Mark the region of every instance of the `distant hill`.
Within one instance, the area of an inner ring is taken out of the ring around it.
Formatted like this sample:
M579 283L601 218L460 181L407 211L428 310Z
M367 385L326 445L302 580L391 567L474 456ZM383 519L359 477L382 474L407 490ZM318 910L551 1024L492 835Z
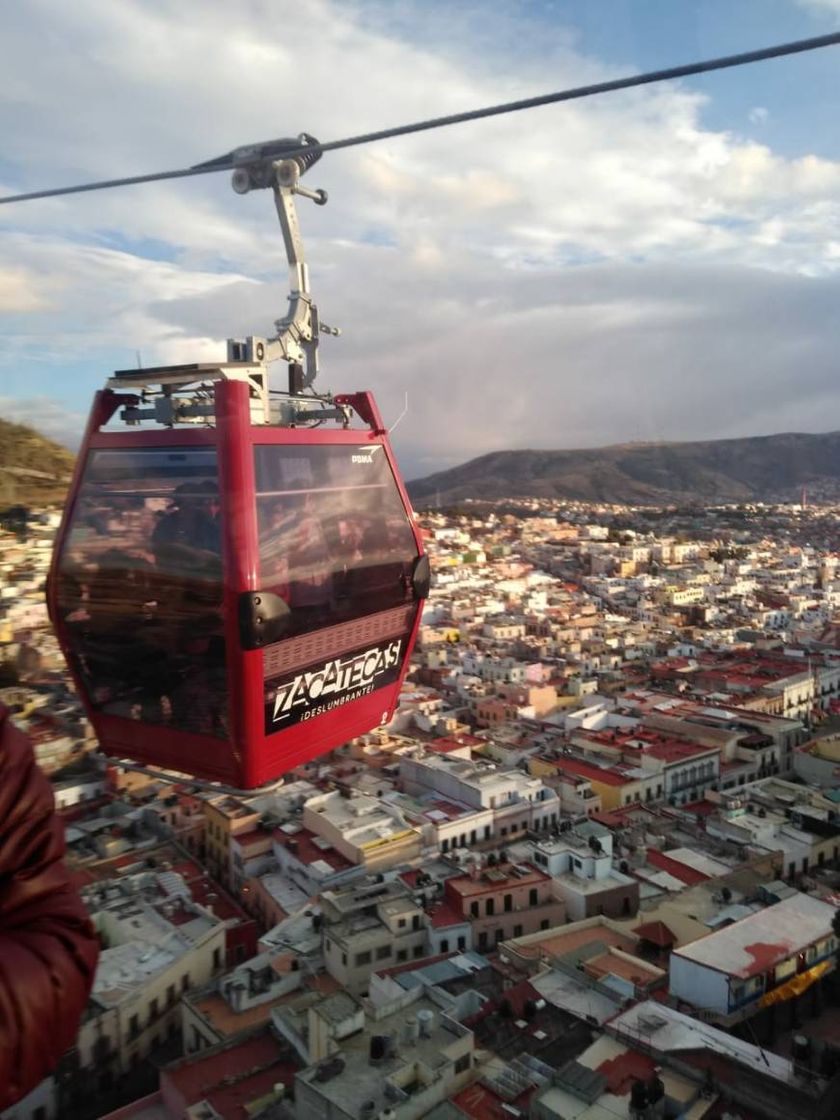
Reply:
M72 474L74 455L68 450L29 427L0 419L0 509L15 504L29 505L50 504L63 500Z
M523 450L494 452L408 484L409 493L416 505L447 504L468 498L494 500L521 497L572 499L632 504L664 504L699 501L709 504L757 501L798 501L804 485L811 501L840 501L840 431L821 434L786 433L777 435L713 441L625 444L585 450Z

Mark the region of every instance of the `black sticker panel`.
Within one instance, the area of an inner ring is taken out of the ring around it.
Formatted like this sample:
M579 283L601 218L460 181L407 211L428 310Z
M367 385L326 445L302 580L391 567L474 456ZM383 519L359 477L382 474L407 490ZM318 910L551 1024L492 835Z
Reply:
M369 694L398 680L404 656L405 638L395 638L389 641L351 652L310 667L302 671L266 682L265 735L277 733Z

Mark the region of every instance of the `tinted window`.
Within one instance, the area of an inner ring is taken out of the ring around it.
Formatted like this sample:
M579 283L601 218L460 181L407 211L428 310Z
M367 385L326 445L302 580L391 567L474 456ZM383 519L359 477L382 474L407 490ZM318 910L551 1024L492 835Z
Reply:
M282 597L292 610L290 634L299 633L401 605L412 600L410 578L417 551L413 533L383 448L379 445L304 446L256 447L257 512L260 537L261 587Z
M222 567L216 458L214 449L151 449L99 450L90 453L60 563L58 600L76 664L93 705L106 713L189 731L221 736L226 734L226 689L222 610Z

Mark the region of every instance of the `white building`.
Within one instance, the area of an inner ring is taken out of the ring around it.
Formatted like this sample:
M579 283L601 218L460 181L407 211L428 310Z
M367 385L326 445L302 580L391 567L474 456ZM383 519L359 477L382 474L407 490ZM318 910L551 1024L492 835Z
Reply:
M324 840L351 863L377 869L399 866L420 855L421 833L411 826L396 807L378 799L354 792L334 791L310 798L304 805L303 827Z
M837 941L832 931L833 906L807 895L797 894L673 951L670 960L670 993L695 1007L710 1011L724 1017L758 1007L762 997L793 978L824 964L833 969Z

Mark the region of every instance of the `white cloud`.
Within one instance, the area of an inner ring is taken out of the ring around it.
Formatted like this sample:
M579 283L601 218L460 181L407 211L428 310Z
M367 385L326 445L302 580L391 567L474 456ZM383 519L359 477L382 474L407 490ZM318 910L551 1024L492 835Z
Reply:
M36 276L30 271L22 267L11 265L0 269L0 314L28 312L43 310L48 306L48 299Z
M840 16L840 0L796 0L799 6L813 11L820 14L832 14Z
M833 312L818 298L822 318L811 313L801 292L832 291L840 260L840 165L813 153L789 159L745 137L703 126L704 97L671 84L326 155L307 180L330 191L329 207L300 206L315 294L325 320L343 327L343 338L323 342L323 385L330 388L375 387L392 419L410 388L410 411L396 434L411 459L457 460L503 444L578 445L639 434L646 439L751 429L751 417L782 427L795 385L824 370L827 339L837 348ZM6 191L184 166L247 142L306 129L325 139L614 75L577 51L569 33L529 54L513 13L478 26L464 12L285 0L248 0L233 11L225 0L126 0L118 5L86 0L69 5L33 0L6 19L0 52L6 95L0 109ZM91 354L142 352L144 363L210 358L228 335L266 332L285 308L286 274L280 236L266 192L239 197L219 175L1 208L0 307L7 321L0 371L33 357L56 368ZM777 298L784 308L768 333L760 297ZM772 338L768 380L750 370ZM813 364L802 381L801 354Z
M74 450L78 447L85 420L82 414L46 396L20 397L0 396L0 416L8 421L33 427L44 435Z

